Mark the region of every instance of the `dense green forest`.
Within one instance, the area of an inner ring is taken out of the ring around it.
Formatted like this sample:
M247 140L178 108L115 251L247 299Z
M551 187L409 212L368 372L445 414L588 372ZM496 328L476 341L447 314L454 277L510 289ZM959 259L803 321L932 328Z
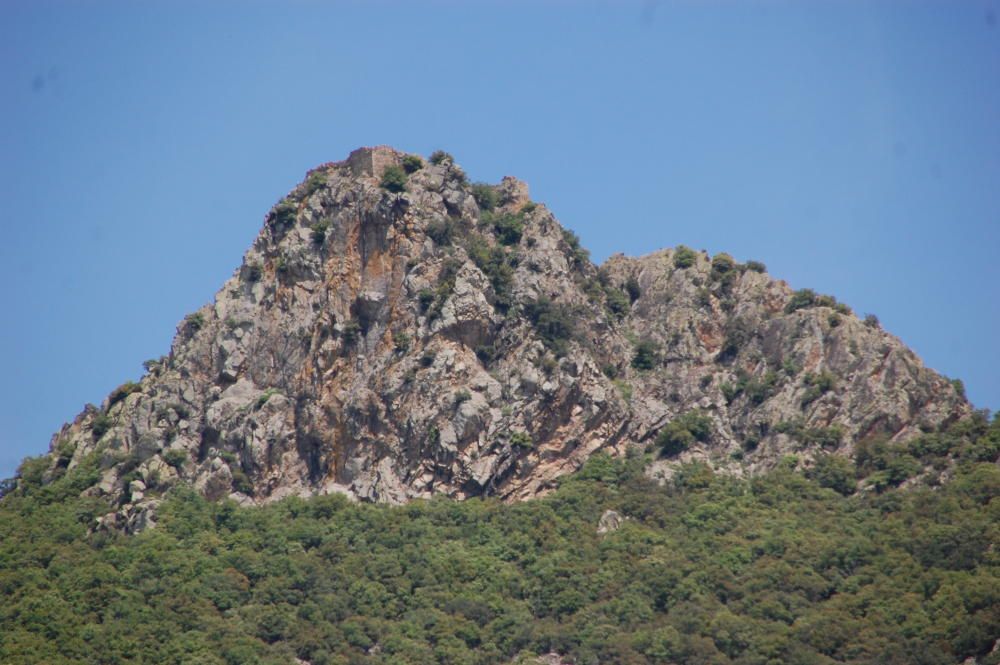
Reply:
M599 455L546 498L506 506L494 500L430 500L397 507L353 503L339 496L287 500L261 508L240 508L231 502L209 503L189 490L174 490L161 505L159 526L136 536L88 532L94 518L110 508L99 499L78 497L95 479L98 463L93 459L51 482L42 483L44 463L31 459L22 466L19 485L0 501L0 659L1 663L294 664L297 657L315 665L357 663L508 663L555 651L573 663L958 663L972 655L982 663L1000 663L1000 654L988 654L1000 632L1000 554L996 549L1000 511L1000 420L978 415L943 432L926 435L906 445L862 445L856 462L830 457L803 471L792 458L774 472L746 480L714 475L706 465L685 465L668 485L654 485L641 473L647 458L639 454L619 461ZM618 530L600 536L595 527L608 508L628 517Z

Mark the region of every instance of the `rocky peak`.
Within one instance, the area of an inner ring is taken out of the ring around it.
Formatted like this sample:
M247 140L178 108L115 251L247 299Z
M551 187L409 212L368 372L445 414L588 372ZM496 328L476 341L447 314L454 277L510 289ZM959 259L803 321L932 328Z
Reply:
M666 478L678 461L705 460L720 470L740 474L773 467L790 453L805 465L818 453L850 455L858 442L878 438L904 440L968 414L970 407L949 381L925 368L913 353L871 321L861 321L831 297L791 289L755 264L678 247L635 258L616 255L599 267L543 205L531 202L526 184L507 176L497 185L471 184L449 154L435 153L429 161L385 147L356 149L345 161L321 165L271 210L242 264L209 304L182 320L168 356L150 365L142 381L117 388L100 407L89 407L53 437L52 471L97 457L103 475L89 493L110 495L120 508L105 518L106 525L135 530L152 520L158 496L178 482L190 483L207 497L255 504L294 495L340 492L362 500L398 502L439 493L458 498L488 494L512 500L536 496L599 450L615 455L652 448L659 452L648 473Z

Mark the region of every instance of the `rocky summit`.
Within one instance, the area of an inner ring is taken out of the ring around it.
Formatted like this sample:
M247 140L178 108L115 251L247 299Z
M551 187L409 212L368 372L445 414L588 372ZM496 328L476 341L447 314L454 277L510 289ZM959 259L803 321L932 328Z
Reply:
M84 493L108 497L117 508L99 521L108 528L137 531L155 522L159 497L177 483L188 483L206 497L255 504L291 496L342 493L361 500L396 503L440 493L457 499L488 494L515 501L544 493L598 450L619 456L642 450L658 451L646 475L667 479L678 463L702 459L724 474L752 474L784 463L808 467L818 454L849 456L872 441L905 441L947 425L972 412L959 387L923 366L919 358L869 316L861 320L835 298L792 288L767 274L764 265L676 246L637 258L615 255L599 266L543 204L532 202L527 185L509 176L496 185L472 184L450 155L436 152L428 161L385 147L356 149L346 160L319 166L267 214L260 235L213 301L181 321L168 356L148 363L145 377L115 389L100 407L90 406L52 437L49 475L55 476L97 453L101 479Z

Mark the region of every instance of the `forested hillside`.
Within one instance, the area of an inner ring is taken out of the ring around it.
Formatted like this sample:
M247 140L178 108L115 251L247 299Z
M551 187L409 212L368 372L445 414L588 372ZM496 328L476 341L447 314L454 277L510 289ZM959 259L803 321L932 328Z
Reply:
M449 500L441 497L394 506L354 503L340 495L288 499L257 508L241 508L231 500L213 503L181 484L166 494L157 527L129 537L115 530L90 532L96 518L110 509L106 498L78 496L100 475L95 455L43 484L48 460L29 460L22 466L19 486L0 501L0 662L7 664L121 663L228 665L490 663L535 662L535 655L556 654L565 663L906 663L1000 663L1000 571L996 544L1000 535L1000 420L977 414L941 432L923 435L906 444L879 444L860 451L854 464L839 456L822 457L804 476L794 458L748 481L714 473L706 464L683 465L671 481L657 485L642 471L656 450L616 460L600 453L545 498L506 505L492 499ZM619 527L598 534L598 524L609 509L625 518ZM936 471L916 482L907 478L927 467ZM860 477L872 490L853 492Z

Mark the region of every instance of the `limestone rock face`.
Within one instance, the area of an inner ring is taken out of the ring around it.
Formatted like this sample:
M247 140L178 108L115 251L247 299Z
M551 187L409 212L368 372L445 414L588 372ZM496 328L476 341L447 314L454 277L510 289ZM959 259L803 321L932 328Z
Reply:
M849 455L858 441L877 436L900 441L963 416L971 408L949 381L926 368L898 339L824 300L790 312L791 288L762 272L698 252L684 260L670 248L637 259L616 255L598 268L544 206L531 203L526 185L509 176L480 199L449 157L409 173L405 192L393 193L379 185L386 168L403 164L403 154L386 147L359 149L343 162L322 165L267 214L263 228L239 268L210 303L180 323L170 353L129 390L116 392L99 408L91 406L54 436L52 446L74 450L71 466L92 453L100 457L103 479L87 492L112 496L122 508L105 522L134 530L153 523L156 498L181 481L212 499L231 497L244 504L337 491L362 500L397 503L438 493L458 498L488 494L512 500L536 496L599 450L615 455L650 445L665 425L693 410L711 419L711 436L651 466L651 475L666 477L677 460L702 459L734 474L768 469L792 451L805 463L820 450ZM635 356L644 345L648 363Z

